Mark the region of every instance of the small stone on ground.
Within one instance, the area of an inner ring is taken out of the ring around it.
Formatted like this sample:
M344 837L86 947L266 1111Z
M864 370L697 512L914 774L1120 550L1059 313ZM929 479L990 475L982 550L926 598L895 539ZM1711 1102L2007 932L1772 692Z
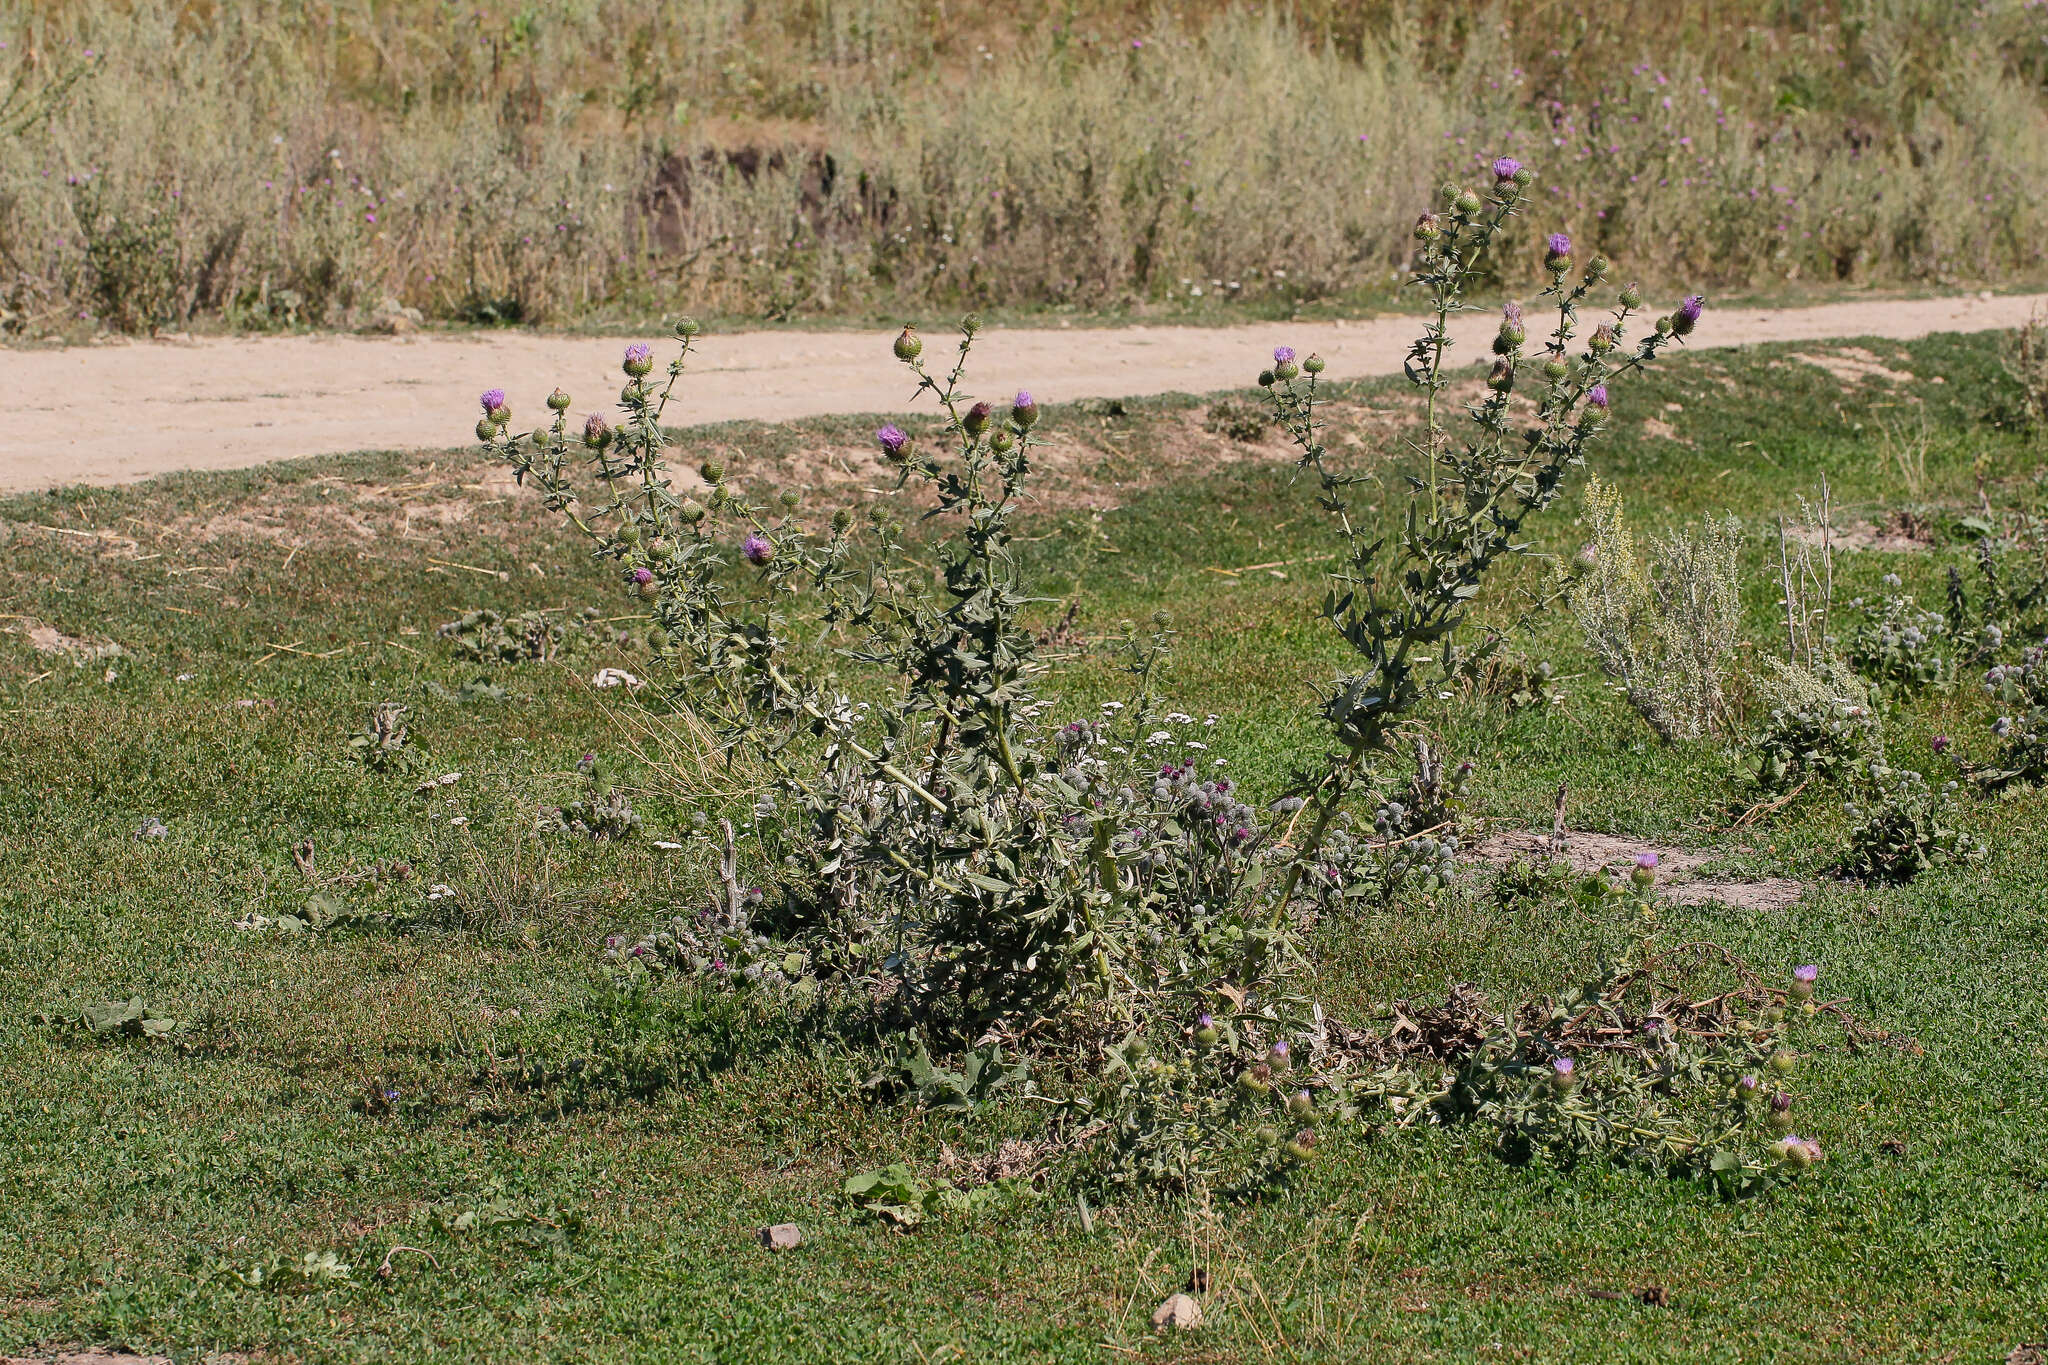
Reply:
M802 1233L796 1224L780 1224L760 1228L757 1235L762 1245L772 1250L789 1250L798 1247L802 1240Z
M1155 1311L1151 1320L1155 1328L1189 1329L1200 1325L1202 1318L1202 1309L1195 1299L1184 1293L1177 1293L1167 1298Z

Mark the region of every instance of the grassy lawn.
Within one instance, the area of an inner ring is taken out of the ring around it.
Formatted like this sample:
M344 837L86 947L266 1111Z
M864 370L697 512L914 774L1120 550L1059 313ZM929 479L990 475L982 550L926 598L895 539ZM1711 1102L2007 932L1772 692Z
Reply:
M1823 1051L1800 1074L1802 1125L1831 1155L1805 1178L1741 1200L1619 1169L1506 1165L1475 1131L1329 1139L1303 1182L1263 1204L1135 1201L1084 1210L1066 1190L1012 1211L892 1233L845 1206L847 1174L990 1145L988 1126L865 1099L868 1059L822 1044L747 1036L726 1056L716 1011L676 997L622 1022L597 950L705 885L701 844L663 850L702 796L652 755L623 691L591 689L601 665L650 674L645 649L604 639L557 665L468 663L435 628L471 609L635 610L543 512L467 457L363 456L0 502L0 871L0 1354L79 1342L262 1359L1007 1360L2002 1360L2018 1343L2048 1340L2048 893L2048 800L2035 790L1967 805L1990 859L1879 888L1829 878L1847 821L1838 798L1816 794L1734 829L1759 796L1740 745L1661 746L1595 673L1568 617L1549 612L1517 646L1563 675L1564 705L1514 712L1453 698L1429 722L1475 764L1478 816L1544 828L1560 781L1577 827L1714 852L1725 868L1810 882L1789 909L1665 905L1659 941L1711 940L1780 977L1802 961L1890 1044ZM1080 634L1052 681L1077 715L1118 691L1121 675L1092 638L1163 606L1182 632L1166 685L1185 711L1220 715L1212 746L1261 798L1323 746L1314 699L1340 656L1316 614L1330 537L1273 445L1219 463L1173 461L1203 402L1173 398L1046 413L1073 456L1027 530L1038 569L1078 601ZM1775 519L1827 477L1847 525L1913 508L1938 528L1920 549L1842 554L1838 602L1895 573L1928 605L1969 550L1945 528L1976 505L1979 459L1994 505L2039 505L2041 449L2003 427L1996 336L1866 345L1901 380L1840 378L1777 347L1684 358L1623 391L1595 464L1650 530L1725 509L1743 517L1750 659L1776 648ZM1378 1003L1472 982L1504 999L1560 990L1632 940L1633 927L1567 908L1501 909L1478 872L1435 899L1324 926L1313 940L1321 999L1370 1023ZM671 1059L675 1083L650 1096L570 1106L521 1078L622 1035ZM633 785L646 836L603 844L531 837L532 806L573 797L586 751ZM1993 706L1968 674L1956 688L1902 701L1888 722L1894 760L1939 773L1927 741L1946 732L1964 759L1988 756ZM685 441L747 450L747 476L860 440L858 420L688 433ZM387 774L348 761L349 739L384 701L404 703L425 767ZM189 1027L169 1041L39 1021L130 996ZM1207 1326L1158 1337L1148 1315L1199 1263L1211 1271ZM1391 444L1371 423L1402 391L1379 383L1344 391L1363 461ZM427 895L434 885L506 888L484 922L451 923ZM1925 477L1903 475L1880 431L1926 414ZM37 626L125 652L80 663L32 647ZM1580 538L1567 509L1540 528L1539 549L1570 555ZM799 1223L803 1246L771 1255L754 1229ZM349 1274L292 1272L330 1254Z

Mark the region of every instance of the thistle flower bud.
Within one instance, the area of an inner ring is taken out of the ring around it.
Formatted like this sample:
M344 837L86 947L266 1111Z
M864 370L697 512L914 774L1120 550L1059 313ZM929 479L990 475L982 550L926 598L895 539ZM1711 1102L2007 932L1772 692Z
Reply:
M1781 1075L1788 1075L1796 1068L1797 1060L1796 1054L1788 1049L1779 1049L1769 1060L1769 1064L1772 1070Z
M494 444L500 430L499 426L487 416L479 419L475 431L479 441L485 444Z
M1015 447L1016 439L1012 432L1006 427L999 427L990 434L989 442L991 450L998 454L1006 454Z
M651 347L646 343L636 342L627 347L623 355L622 368L626 374L635 379L642 378L651 373L653 366Z
M1753 1074L1744 1074L1736 1083L1736 1092L1737 1098L1746 1103L1752 1099L1758 1091L1760 1084L1759 1078Z
M1513 389L1515 377L1515 369L1509 360L1503 358L1495 362L1488 376L1487 385L1490 390L1499 393L1507 393Z
M1326 370L1326 361L1317 354L1313 353L1301 361L1303 371L1311 375L1318 375Z
M1028 391L1020 390L1012 400L1011 417L1017 426L1027 430L1037 422L1040 413L1034 399Z
M1588 342L1589 351L1597 355L1604 355L1614 350L1617 343L1616 335L1611 324L1601 323L1595 330Z
M1545 379L1554 383L1565 378L1569 372L1569 366L1561 357L1553 356L1546 360L1542 368Z
M694 525L702 520L707 514L706 507L692 499L684 499L678 511L684 520Z
M701 331L701 326L695 318L686 314L674 322L674 334L680 339L688 339L696 337Z
M1264 1069L1256 1067L1241 1072L1237 1079L1237 1085L1249 1095L1257 1096L1267 1093L1269 1087L1265 1078L1257 1073Z
M725 468L722 462L715 458L707 458L700 464L699 471L701 476L707 483L715 486L722 482L726 472Z
M1267 1060L1275 1072L1284 1072L1291 1068L1291 1053L1288 1043L1284 1040L1277 1040L1270 1046Z
M1506 355L1523 344L1526 339L1523 312L1519 304L1511 302L1504 306L1502 320L1494 344L1496 354Z
M1818 971L1818 965L1809 964L1796 967L1793 973L1793 982L1788 991L1790 997L1797 1000L1810 1000L1815 993Z
M1446 181L1440 187L1440 197L1447 206L1454 205L1462 192L1461 187L1451 182Z
M481 393L479 401L484 415L495 423L503 424L509 420L510 414L504 389L494 388Z
M1552 1060L1550 1082L1553 1088L1560 1092L1566 1092L1572 1089L1576 1083L1574 1059L1561 1056Z
M1257 378L1257 384L1263 388L1271 388L1278 378L1272 369L1261 370Z
M673 557L674 544L665 537L657 536L647 541L646 552L649 558L656 562L663 562Z
M1584 277L1588 283L1598 283L1605 277L1611 267L1609 260L1603 255L1597 254L1587 262L1584 271Z
M603 416L597 413L591 413L586 418L583 430L583 441L586 446L595 449L601 448L611 440L611 429Z
M1314 1158L1314 1136L1311 1130L1303 1129L1285 1144L1282 1150L1285 1158L1292 1164L1305 1164Z
M1694 330L1704 310L1704 297L1699 295L1692 295L1684 299L1680 306L1672 316L1672 331L1679 336L1686 336Z
M1213 1017L1206 1012L1198 1016L1193 1033L1193 1040L1198 1048L1204 1050L1214 1047L1220 1039L1220 1032L1215 1026Z
M993 410L988 402L978 402L972 405L962 420L962 427L968 435L977 437L988 428Z
M1439 217L1433 213L1426 212L1418 216L1413 231L1414 238L1421 241L1432 241L1441 235L1441 225Z
M982 319L978 312L969 312L961 318L960 329L964 335L971 338L981 330L982 324Z
M1632 310L1642 305L1644 296L1638 283L1632 282L1622 287L1618 295L1618 302L1625 308Z
M1470 215L1478 212L1482 202L1477 194L1469 190L1459 192L1453 206L1462 214Z
M1546 240L1545 266L1555 272L1569 271L1572 261L1572 244L1569 235L1560 232L1551 234Z
M897 359L906 363L913 361L922 353L922 343L911 324L906 324L894 343L893 350Z
M842 507L834 512L831 524L834 533L842 535L850 529L853 521L853 514L850 508Z
M547 407L556 412L562 412L571 406L571 397L564 391L558 387L551 392L546 401Z
M756 566L766 565L774 556L774 548L770 541L759 534L751 534L742 542L741 553L748 562Z

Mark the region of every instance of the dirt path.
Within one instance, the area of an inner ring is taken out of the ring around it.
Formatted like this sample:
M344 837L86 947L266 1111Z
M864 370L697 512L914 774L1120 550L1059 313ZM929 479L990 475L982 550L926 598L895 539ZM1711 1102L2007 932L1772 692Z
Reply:
M496 385L509 391L518 422L545 412L541 400L558 382L576 397L575 413L615 404L621 341L486 332L384 339L342 335L151 341L37 351L0 351L0 387L12 416L0 434L0 491L126 482L176 470L245 467L276 459L369 449L445 448L470 441L477 392ZM1111 330L992 330L979 345L976 372L988 394L1027 388L1044 400L1213 391L1250 384L1271 346L1284 343L1325 356L1333 379L1395 372L1416 326L1412 318L1391 317L1350 323L1260 324L1221 329L1136 326ZM786 420L823 414L902 410L911 391L882 334L777 332L706 336L700 362L681 383L681 421ZM1977 331L2018 326L2047 295L1852 302L1786 311L1711 310L1695 341L1710 346L1868 336L1905 340L1940 331ZM1489 315L1471 315L1456 330L1462 355L1478 358L1495 323Z

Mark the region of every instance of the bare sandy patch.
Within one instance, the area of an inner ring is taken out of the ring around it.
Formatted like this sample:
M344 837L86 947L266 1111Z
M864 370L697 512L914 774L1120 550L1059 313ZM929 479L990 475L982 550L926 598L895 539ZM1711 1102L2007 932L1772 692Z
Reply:
M1873 379L1895 385L1913 382L1916 377L1909 372L1891 368L1878 356L1861 347L1845 347L1819 352L1796 354L1791 358L1822 369L1843 383L1857 384Z
M1605 870L1618 871L1633 867L1638 856L1646 851L1657 856L1659 885L1666 899L1681 905L1717 904L1740 909L1765 910L1782 908L1799 900L1806 890L1804 883L1784 878L1742 879L1697 876L1697 872L1716 856L1713 852L1665 845L1656 842L1585 831L1565 831L1563 850L1557 849L1550 833L1527 830L1503 830L1489 835L1472 848L1472 856L1479 862L1498 868L1519 859L1564 858L1576 874L1584 875Z
M6 633L23 636L32 649L41 654L62 657L81 667L91 663L124 655L127 651L119 644L105 637L87 638L72 636L47 623L30 618L23 618L7 626Z

